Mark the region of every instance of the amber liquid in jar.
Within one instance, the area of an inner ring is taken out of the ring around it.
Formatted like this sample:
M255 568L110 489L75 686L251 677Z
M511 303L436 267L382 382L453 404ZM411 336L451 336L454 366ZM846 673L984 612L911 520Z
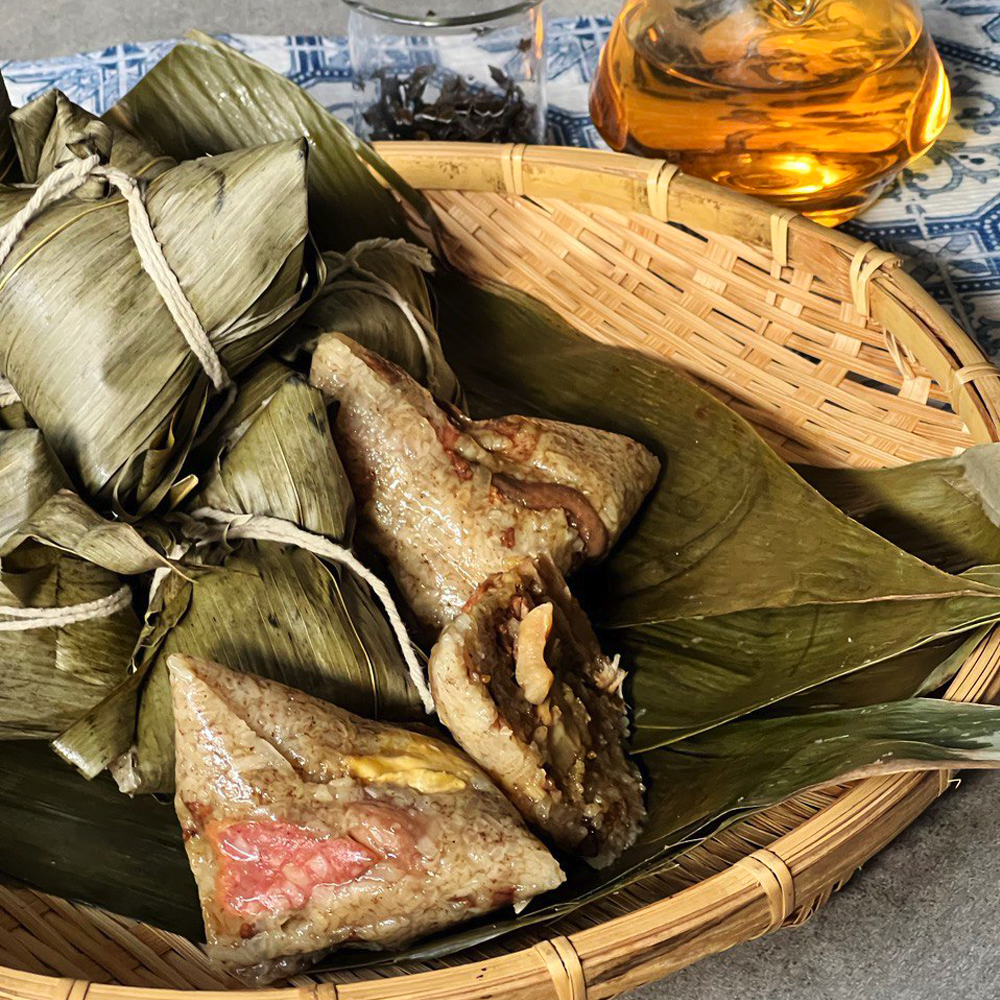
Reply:
M929 148L944 126L950 111L950 89L939 55L923 24L919 9L906 0L627 0L603 51L591 94L591 113L598 130L613 149L669 159L686 172L800 211L829 226L847 220L871 203L904 166Z

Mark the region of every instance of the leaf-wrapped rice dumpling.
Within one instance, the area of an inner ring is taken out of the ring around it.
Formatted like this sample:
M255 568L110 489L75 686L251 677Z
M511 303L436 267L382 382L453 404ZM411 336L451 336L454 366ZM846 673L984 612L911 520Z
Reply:
M140 629L130 589L120 575L144 573L164 562L128 525L102 520L75 495L62 489L67 478L37 430L0 431L0 678L0 739L53 738L94 706L125 676Z
M328 269L326 284L287 339L286 344L313 349L321 334L335 330L399 366L430 391L436 399L461 406L463 400L458 381L445 359L432 318L432 311L424 274L433 270L432 257L426 249L404 241L380 239L359 243L346 254L330 252L324 254Z
M609 863L635 840L644 811L640 774L626 756L627 719L621 687L625 676L615 661L603 656L591 626L550 559L542 558L485 580L458 617L444 629L430 656L429 673L438 714L460 745L494 778L529 822L546 832L559 846L602 866Z
M395 364L335 333L321 339L312 358L311 381L339 404L333 433L357 499L359 527L366 540L386 558L403 593L420 622L436 630L454 618L477 586L489 576L517 564L525 556L548 554L564 574L590 559L600 559L615 541L654 482L660 464L644 447L629 438L583 426L517 416L475 422L454 408L444 408Z
M166 663L172 653L193 651L241 670L258 672L371 717L403 719L420 715L420 701L410 681L399 644L366 587L349 572L300 547L252 538L226 541L224 528L217 539L190 549L180 561L180 571L164 578L152 595L135 660L136 672L95 716L104 718L105 742L65 754L91 774L123 754L113 770L123 789L130 792L171 791L174 771L173 721ZM280 519L321 538L347 543L353 523L353 500L333 443L322 394L286 367L266 359L247 375L221 433L225 443L201 490L187 501L192 517L178 518L171 529L189 539L200 540L201 515L221 511L243 519L248 514ZM85 737L94 725L90 720L79 727Z
M562 871L546 849L525 830L518 815L489 779L458 751L429 737L365 720L282 685L177 654L170 659L177 746L176 807L202 903L210 954L221 962L243 968L259 982L294 973L320 953L347 941L378 948L393 948L458 921L531 898L562 883Z
M108 127L56 95L40 99L17 113L16 134L25 174L44 185L60 183L76 169L84 183L67 196L52 187L50 204L24 226L12 218L27 205L31 189L0 188L0 223L12 223L16 237L0 267L0 367L78 487L131 515L148 513L168 495L196 436L211 415L211 397L280 335L321 282L323 267L308 239L305 176L306 143L290 141L170 166L127 134Z

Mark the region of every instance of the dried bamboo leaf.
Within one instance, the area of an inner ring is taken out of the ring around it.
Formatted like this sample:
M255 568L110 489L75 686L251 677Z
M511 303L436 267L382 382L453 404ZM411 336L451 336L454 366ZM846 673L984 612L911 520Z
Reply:
M130 604L109 616L58 627L38 627L23 631L0 631L0 739L53 738L96 704L124 678L139 631L139 622ZM24 608L60 608L108 597L122 587L120 578L99 566L46 549L34 548L29 563L7 558L0 576L0 604Z
M20 546L30 540L75 556L121 575L137 575L170 565L169 561L132 526L123 522L107 520L96 513L76 494L68 490L61 490L49 498L23 522L0 549L0 559L8 558Z
M189 43L177 45L105 115L105 120L153 142L178 159L220 153L284 139L307 138L312 148L308 170L311 231L322 249L347 250L358 241L378 237L406 237L409 233L397 201L375 181L369 166L429 216L425 201L363 143L296 84L202 32L191 32Z
M830 501L860 523L927 562L951 572L961 572L975 565L1000 562L1000 444L988 444L970 448L955 457L918 462L896 468L871 470L798 467L799 474Z
M139 262L122 198L104 197L88 204L74 195L50 207L28 226L0 271L0 366L77 484L135 514L153 509L171 489L205 414L211 384ZM323 267L307 241L304 144L287 142L179 165L155 177L147 186L146 205L158 242L227 370L235 375L282 333L322 280ZM27 202L31 190L4 189L0 191L0 221L6 221ZM63 342L66 328L75 331L72 351Z
M177 164L175 160L163 155L147 141L140 141L124 130L112 128L95 116L74 104L59 90L47 92L16 111L10 117L10 125L23 178L28 183L37 184L57 168L85 153L100 152L103 161L134 176L140 176L150 179ZM106 192L102 181L95 179L87 189L99 198Z

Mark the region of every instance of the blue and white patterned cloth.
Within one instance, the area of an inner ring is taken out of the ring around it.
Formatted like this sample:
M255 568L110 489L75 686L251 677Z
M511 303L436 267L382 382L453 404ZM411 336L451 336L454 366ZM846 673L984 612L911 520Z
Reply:
M910 257L912 270L927 290L947 306L993 358L1000 358L1000 0L926 0L925 17L948 68L954 95L953 118L933 151L911 167L863 218L848 225L853 234ZM0 63L15 105L57 86L79 104L100 112L113 104L174 45L175 41L122 44L96 52L39 61ZM611 26L610 17L584 17L552 21L549 27L550 141L591 147L602 143L587 115L588 88L600 50ZM292 79L337 114L349 121L352 103L350 63L345 39L314 36L234 36L224 40ZM413 59L427 60L425 48Z

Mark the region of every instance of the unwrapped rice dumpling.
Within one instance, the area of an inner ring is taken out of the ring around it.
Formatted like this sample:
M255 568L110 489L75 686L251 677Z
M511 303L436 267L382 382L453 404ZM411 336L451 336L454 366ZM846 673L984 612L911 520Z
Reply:
M321 281L324 269L308 238L304 141L289 141L173 165L122 131L110 128L56 94L21 109L15 116L15 135L25 176L41 183L85 160L133 178L154 237L144 240L129 204L99 171L69 195L58 196L20 232L0 268L0 368L78 487L133 516L149 512L168 495L195 438L211 417L212 396L281 334ZM0 225L9 222L32 198L32 188L0 188ZM155 283L139 245L150 259L161 256L166 269ZM196 356L190 325L198 325L210 348ZM169 305L161 286L175 286L174 301ZM186 316L186 334L175 316Z
M340 335L332 334L320 340L313 358L310 380L339 404L333 433L357 499L359 533L384 556L418 620L435 631L454 618L481 581L531 555L548 554L565 574L586 560L602 558L619 535L656 479L659 463L644 447L627 437L582 426L520 416L474 421L453 407L440 405L396 365Z
M430 657L429 672L437 713L460 745L495 779L529 822L542 829L559 847L585 857L598 866L606 865L634 841L644 814L642 785L638 771L626 755L627 717L621 688L624 676L616 661L603 656L591 626L551 560L543 558L490 577L477 590L460 615L444 629Z
M259 982L290 974L324 951L345 943L389 949L464 919L528 899L562 883L562 871L546 849L526 831L515 811L487 777L459 752L436 740L366 720L282 685L187 656L170 657L177 749L177 810L201 900L210 955L222 962L245 970Z

